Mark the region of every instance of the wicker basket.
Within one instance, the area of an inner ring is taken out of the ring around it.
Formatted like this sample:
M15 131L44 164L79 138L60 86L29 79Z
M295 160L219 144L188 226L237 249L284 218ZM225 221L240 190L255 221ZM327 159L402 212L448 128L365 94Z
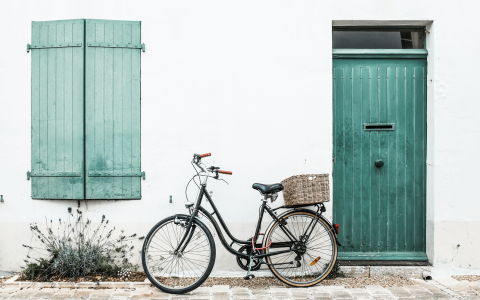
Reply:
M313 204L327 202L330 200L329 178L329 174L308 174L304 175L298 175L289 177L281 182L284 187L283 193L284 197L285 205L296 205Z

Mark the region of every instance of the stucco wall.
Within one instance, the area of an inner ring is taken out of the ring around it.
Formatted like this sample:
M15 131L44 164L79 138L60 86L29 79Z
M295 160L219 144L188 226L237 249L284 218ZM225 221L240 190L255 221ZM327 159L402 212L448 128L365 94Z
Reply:
M61 216L68 206L77 207L77 201L56 201L34 200L30 199L30 181L26 181L26 171L30 169L30 54L25 53L25 45L30 41L32 21L84 18L142 21L142 40L147 46L147 52L142 54L142 170L146 170L147 180L142 182L142 201L82 201L81 207L95 219L105 214L120 227L143 234L157 221L174 213L183 212L184 186L194 173L189 163L192 153L213 152L210 163L234 172L227 185L213 181L208 190L214 190L214 199L235 233L245 239L253 233L260 195L250 187L253 182L273 183L295 174L331 172L332 148L331 29L333 20L403 20L405 24L428 24L427 42L429 53L428 95L427 254L438 270L453 273L480 272L480 243L478 239L480 202L476 194L477 176L480 161L475 158L480 151L480 101L476 82L480 61L473 50L478 49L477 28L478 1L456 1L454 6L448 1L385 1L381 0L347 1L80 1L26 1L3 1L0 5L0 194L4 195L5 203L0 204L0 270L18 270L25 253L20 244L30 242L28 223ZM215 269L234 269L234 258L220 251ZM327 216L331 216L331 203L328 204ZM273 206L282 204L281 197ZM174 203L167 202L172 194Z

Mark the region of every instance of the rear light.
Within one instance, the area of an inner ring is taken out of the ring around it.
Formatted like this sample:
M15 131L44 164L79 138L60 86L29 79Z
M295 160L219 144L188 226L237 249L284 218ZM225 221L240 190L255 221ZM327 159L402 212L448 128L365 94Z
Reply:
M336 234L339 234L339 226L340 228L339 224L334 224L334 229L335 227Z

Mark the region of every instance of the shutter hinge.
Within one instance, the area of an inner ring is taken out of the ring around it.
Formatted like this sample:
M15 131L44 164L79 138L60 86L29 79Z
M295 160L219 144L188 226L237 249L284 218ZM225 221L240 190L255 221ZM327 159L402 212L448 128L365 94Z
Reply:
M124 44L106 43L88 43L87 46L90 47L94 47L113 48L121 48L138 49L142 49L143 52L145 52L145 44Z
M332 161L333 164L337 163L336 162L335 158L333 158Z
M79 42L77 43L65 43L47 44L43 44L33 45L27 44L27 52L28 54L31 49L37 49L56 48L77 47L81 47L83 43Z
M82 177L82 172L33 172L27 171L27 180L30 180L31 177Z
M145 172L89 172L88 175L90 177L142 177L144 181L145 179Z

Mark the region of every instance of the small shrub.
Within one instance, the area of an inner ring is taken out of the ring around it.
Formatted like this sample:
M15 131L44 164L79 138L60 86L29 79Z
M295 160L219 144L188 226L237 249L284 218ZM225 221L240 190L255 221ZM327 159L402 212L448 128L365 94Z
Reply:
M337 259L331 271L326 278L329 279L334 279L338 277L342 277L343 275L344 274L340 271L340 267L339 262Z
M35 223L30 226L35 241L39 242L40 247L22 246L29 249L27 258L31 259L30 255L36 254L41 256L33 262L25 259L26 265L23 269L23 274L28 280L47 281L53 278L57 279L66 278L76 278L91 275L112 276L126 270L136 270L137 266L129 262L133 255L133 240L144 238L136 238L136 234L125 236L123 229L117 238L112 238L115 228L107 230L109 221L103 215L101 221L96 228L92 228L92 222L88 219L84 221L83 213L78 209L76 218L69 207L67 221L59 220L56 230L52 220L46 222L46 229L44 233Z
M50 281L50 278L52 275L50 268L52 264L52 260L48 260L41 258L37 259L36 258L37 263L31 262L33 263L28 263L27 266L23 272L24 276L29 280L48 281Z

